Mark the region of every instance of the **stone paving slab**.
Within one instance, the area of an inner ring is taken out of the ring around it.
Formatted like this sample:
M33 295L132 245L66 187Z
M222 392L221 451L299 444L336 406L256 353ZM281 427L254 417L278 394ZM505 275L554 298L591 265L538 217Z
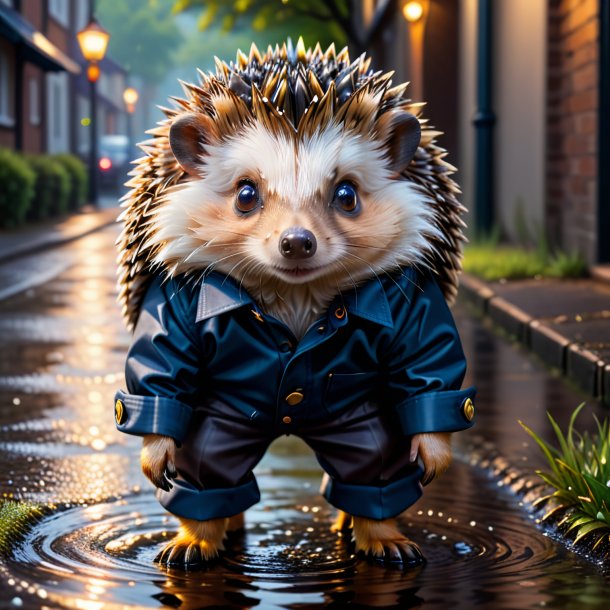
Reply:
M599 281L590 279L565 280L542 279L536 280L525 280L489 283L489 287L495 295L504 299L536 319L547 319L563 316L572 317L592 312L610 311L610 285Z
M528 347L550 366L560 370L588 393L610 405L610 285L598 279L560 280L525 280L487 283L464 273L461 284L461 292L480 312Z

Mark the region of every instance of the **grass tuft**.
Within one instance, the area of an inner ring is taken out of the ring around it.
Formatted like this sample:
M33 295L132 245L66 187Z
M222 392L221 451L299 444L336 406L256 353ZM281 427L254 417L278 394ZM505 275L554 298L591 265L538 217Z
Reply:
M464 271L488 281L495 281L505 279L522 279L538 277L567 278L585 277L587 273L587 265L580 254L560 252L551 253L542 239L537 248L530 248L500 244L498 238L493 237L485 239L480 239L466 246L464 253L463 267Z
M607 548L610 543L610 424L607 418L602 422L595 418L597 429L595 434L581 433L575 430L575 422L585 403L575 409L570 419L567 431L564 433L551 415L547 413L557 439L558 446L554 446L544 440L521 421L519 423L540 447L550 467L550 471L537 471L538 475L555 490L552 494L537 501L537 505L551 505L541 520L551 522L558 526L562 532L572 538L575 544L585 540L589 543L589 549L593 551L597 548Z
M32 526L36 523L44 516L45 512L41 506L23 501L5 500L7 501L0 501L0 556L8 557L15 545L25 536Z

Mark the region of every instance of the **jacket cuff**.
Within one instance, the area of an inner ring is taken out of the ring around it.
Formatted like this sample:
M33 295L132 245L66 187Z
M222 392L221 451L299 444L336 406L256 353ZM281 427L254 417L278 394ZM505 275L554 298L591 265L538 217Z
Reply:
M115 396L115 421L118 430L128 434L143 436L149 434L157 434L171 437L180 444L186 434L192 411L191 407L177 400L156 396L144 396L128 394L119 389Z
M405 435L434 432L450 432L468 429L474 425L474 406L473 399L477 390L473 387L464 390L432 392L416 395L396 407L403 431Z

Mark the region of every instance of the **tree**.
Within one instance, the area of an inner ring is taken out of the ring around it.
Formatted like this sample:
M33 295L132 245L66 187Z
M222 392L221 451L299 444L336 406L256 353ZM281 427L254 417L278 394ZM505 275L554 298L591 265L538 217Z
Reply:
M96 13L103 25L111 34L108 53L128 71L141 77L147 84L154 85L162 79L173 62L173 55L166 49L175 49L183 40L172 14L171 4L167 2L134 0L98 0Z
M289 24L298 29L292 35L300 35L306 23L315 22L317 31L334 28L336 41L341 44L348 42L354 50L361 51L365 43L363 32L354 22L353 17L356 6L356 0L174 0L173 12L178 13L199 8L203 9L199 18L199 29L204 30L218 26L227 31L247 26L256 31L262 31L283 24Z

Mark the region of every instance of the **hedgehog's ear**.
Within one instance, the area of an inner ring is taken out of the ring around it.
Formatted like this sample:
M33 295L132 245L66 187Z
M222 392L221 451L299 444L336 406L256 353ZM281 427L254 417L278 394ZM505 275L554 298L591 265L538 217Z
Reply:
M421 139L421 129L419 121L414 115L402 110L391 110L384 113L378 121L378 127L381 138L384 143L387 153L389 170L399 173L405 170L415 155Z
M169 141L173 154L180 165L188 174L198 175L202 164L201 156L204 152L204 145L209 143L214 139L216 131L212 121L208 116L192 113L186 113L177 117L170 127L169 136Z

